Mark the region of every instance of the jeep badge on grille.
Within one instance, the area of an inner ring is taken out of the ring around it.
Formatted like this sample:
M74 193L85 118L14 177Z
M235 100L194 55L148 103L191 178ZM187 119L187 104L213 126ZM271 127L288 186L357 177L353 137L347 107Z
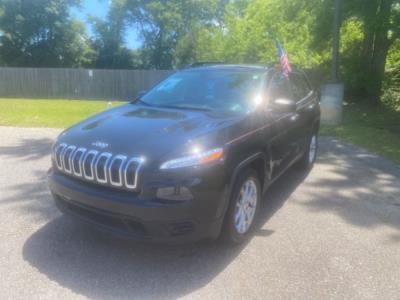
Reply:
M108 147L109 145L109 144L104 142L98 141L94 142L90 145L103 149L104 149Z

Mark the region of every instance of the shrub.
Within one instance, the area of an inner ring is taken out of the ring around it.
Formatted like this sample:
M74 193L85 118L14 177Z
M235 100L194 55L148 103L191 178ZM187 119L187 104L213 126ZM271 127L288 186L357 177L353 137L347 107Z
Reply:
M394 110L399 111L400 111L400 65L388 70L387 70L384 83L383 90L383 94L381 99L383 104Z

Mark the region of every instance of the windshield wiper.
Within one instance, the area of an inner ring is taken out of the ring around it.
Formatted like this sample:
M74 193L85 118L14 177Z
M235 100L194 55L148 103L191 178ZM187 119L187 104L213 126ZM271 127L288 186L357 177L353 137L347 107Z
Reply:
M154 106L144 101L140 98L136 98L136 99L130 102L133 104L137 104L139 103L146 106Z
M136 99L130 102L130 103L135 104L141 104L147 106L153 107L166 108L179 109L188 110L207 111L212 111L212 109L210 108L198 106L182 105L183 106L177 105L162 105L156 104L158 105L149 104L149 103L144 101L140 98L136 98Z

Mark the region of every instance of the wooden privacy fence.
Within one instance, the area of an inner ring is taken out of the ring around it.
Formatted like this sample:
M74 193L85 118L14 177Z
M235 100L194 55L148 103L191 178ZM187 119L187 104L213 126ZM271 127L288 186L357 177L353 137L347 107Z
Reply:
M137 93L150 87L171 73L173 71L159 70L100 70L78 69L32 68L0 68L0 97L25 98L52 98L75 99L122 100L126 100L134 98Z
M129 100L135 97L137 93L150 87L173 72L175 72L170 70L105 70L46 68L0 68L0 98L42 98L83 99L112 100ZM308 74L315 87L319 87L324 78L322 70L308 70Z

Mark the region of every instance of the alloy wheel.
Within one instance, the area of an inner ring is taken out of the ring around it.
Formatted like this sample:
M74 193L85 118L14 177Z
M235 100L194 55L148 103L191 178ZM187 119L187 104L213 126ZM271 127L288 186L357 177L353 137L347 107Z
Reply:
M241 234L245 234L251 226L253 222L256 210L258 194L257 185L253 178L248 178L243 184L240 190L238 198L236 204L234 216L234 225L237 232Z

